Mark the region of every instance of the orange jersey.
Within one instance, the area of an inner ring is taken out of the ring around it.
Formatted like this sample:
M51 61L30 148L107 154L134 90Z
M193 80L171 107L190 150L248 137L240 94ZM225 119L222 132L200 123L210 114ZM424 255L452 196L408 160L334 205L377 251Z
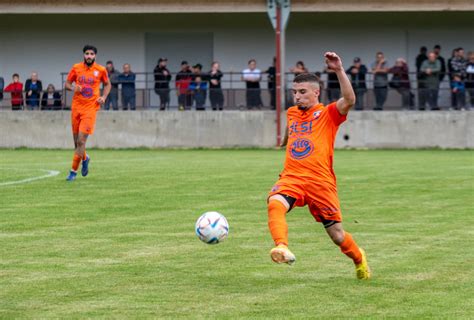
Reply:
M83 62L73 65L66 79L72 83L74 82L83 88L80 92L75 92L72 101L72 109L84 112L92 111L96 111L100 109L100 105L96 102L100 95L100 88L101 82L105 83L109 82L108 75L106 68L96 63L93 64L89 67Z
M305 111L299 109L295 106L288 109L287 116L288 140L286 151L286 160L284 165L284 169L281 174L281 178L307 179L318 184L327 184L336 187L336 180L333 168L334 142L339 125L345 121L346 116L340 114L334 102L325 107L323 104L316 105Z

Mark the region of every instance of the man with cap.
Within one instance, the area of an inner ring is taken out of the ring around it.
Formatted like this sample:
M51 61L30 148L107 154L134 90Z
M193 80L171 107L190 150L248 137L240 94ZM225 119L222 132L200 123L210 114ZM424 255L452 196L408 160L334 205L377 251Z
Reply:
M190 84L192 80L192 73L190 69L187 61L181 61L181 69L176 76L176 87L178 99L179 110L190 109L192 105L192 95L189 89Z
M368 71L366 66L361 63L361 58L357 57L353 61L353 65L345 72L350 75L351 79L351 83L353 88L356 95L355 110L363 110L364 96L367 91L366 80L366 75Z
M169 107L170 97L170 90L169 83L172 77L169 71L166 66L168 59L163 57L159 58L158 62L154 70L155 92L160 98L160 110L164 110Z

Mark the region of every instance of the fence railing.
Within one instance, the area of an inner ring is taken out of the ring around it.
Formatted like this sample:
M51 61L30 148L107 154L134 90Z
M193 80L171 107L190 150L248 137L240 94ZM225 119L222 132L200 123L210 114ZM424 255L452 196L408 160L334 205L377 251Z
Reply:
M120 88L111 94L107 102L102 108L106 110L141 109L187 110L242 110L255 109L272 110L275 106L275 91L267 74L263 73L260 83L260 89L247 89L240 72L224 72L221 81L221 89L187 90L185 94L180 90L176 88L176 73L172 73L172 79L169 83L170 89L155 90L154 73L136 73L135 92L133 99L124 95ZM388 85L392 79L392 75L388 75L387 89L374 88L373 74L367 73L365 82L367 89L355 89L358 99L357 109L368 110L381 107L385 110L416 109L431 109L436 108L447 109L452 108L456 109L474 107L474 91L470 87L462 94L453 94L450 84L448 74L439 82L438 89L425 89L425 80L417 79L417 73L409 73L409 88L392 88ZM63 89L67 73L61 73L63 88L61 95L60 101L49 101L45 107L39 99L39 106L29 106L23 103L21 106L11 107L11 101L9 93L4 93L4 98L0 105L3 109L10 108L24 110L55 110L70 109L73 93ZM320 97L321 102L326 103L336 100L341 92L336 88L329 88L331 83L328 79L327 74L321 74L321 81L323 85ZM286 76L286 107L293 105L291 90L290 89L295 75L289 72ZM202 76L204 83L208 84L207 74L203 73ZM125 101L130 102L125 107Z

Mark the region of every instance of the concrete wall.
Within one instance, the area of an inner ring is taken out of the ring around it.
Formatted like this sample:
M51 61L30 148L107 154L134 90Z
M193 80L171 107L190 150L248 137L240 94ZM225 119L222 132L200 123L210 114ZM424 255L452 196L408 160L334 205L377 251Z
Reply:
M263 111L193 112L160 112L152 111L122 112L100 112L95 134L89 139L88 146L104 148L155 147L272 147L276 144L276 118L274 112ZM431 147L450 148L474 148L474 112L379 112L351 112L346 123L342 125L337 136L336 147L375 148L427 148ZM1 111L0 116L0 147L63 148L73 148L70 128L70 113L65 111L59 112L23 112Z

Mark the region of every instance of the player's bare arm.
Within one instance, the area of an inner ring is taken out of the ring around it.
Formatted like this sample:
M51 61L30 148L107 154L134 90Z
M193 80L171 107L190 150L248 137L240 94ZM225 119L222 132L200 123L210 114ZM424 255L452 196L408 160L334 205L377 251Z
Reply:
M111 89L111 85L110 81L108 82L104 82L103 95L97 99L97 103L102 104L104 104L109 94Z
M65 85L65 89L71 91L77 92L81 92L82 88L81 86L76 84L77 85L73 85L71 81L66 81Z
M346 115L350 109L355 103L356 98L350 81L343 67L342 62L340 58L336 53L332 52L326 52L325 55L326 63L329 69L334 71L337 75L341 90L342 97L337 102L336 106L338 110L341 115Z

